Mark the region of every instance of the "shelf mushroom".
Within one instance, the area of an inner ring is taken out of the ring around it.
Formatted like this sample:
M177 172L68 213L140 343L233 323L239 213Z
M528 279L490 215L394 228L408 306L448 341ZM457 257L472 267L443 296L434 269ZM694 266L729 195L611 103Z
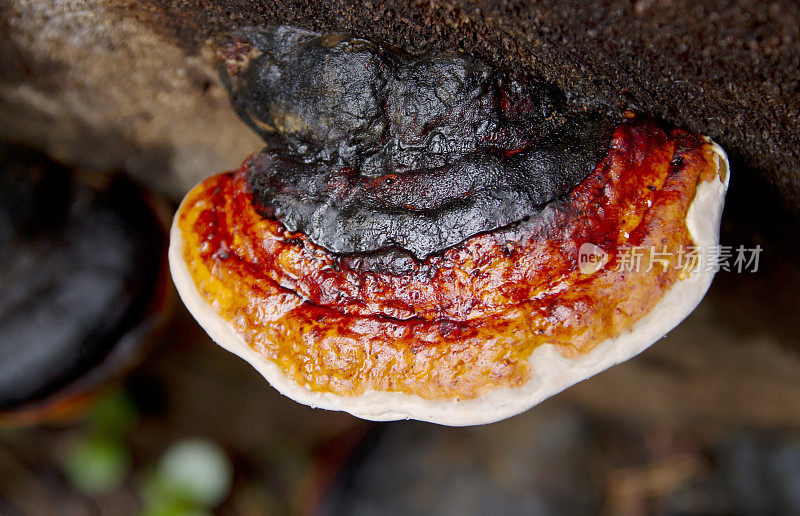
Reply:
M169 296L166 259L167 231L152 200L126 179L82 176L29 149L7 145L0 147L0 255L3 265L0 272L0 424L13 425L38 423L78 416L103 384L135 364L165 317Z
M173 279L187 307L216 342L251 363L278 390L297 401L374 420L417 419L452 425L485 424L515 415L566 388L644 350L685 318L702 299L714 275L697 257L715 252L728 174L726 154L706 137L663 126L644 116L588 112L569 103L555 88L529 77L517 77L468 55L414 56L345 34L322 35L286 26L251 34L240 58L229 64L232 101L238 112L264 137L267 147L247 158L238 170L208 178L189 192L174 217L169 256Z

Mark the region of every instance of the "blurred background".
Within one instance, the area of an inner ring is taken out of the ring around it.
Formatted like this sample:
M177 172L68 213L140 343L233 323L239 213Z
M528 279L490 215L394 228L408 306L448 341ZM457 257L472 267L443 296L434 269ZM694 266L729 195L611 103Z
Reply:
M576 2L404 2L389 0L353 5L340 1L237 2L1 0L0 5L0 417L0 514L452 514L501 512L511 514L795 514L800 512L800 203L800 14L796 3L642 1ZM449 49L473 51L494 62L535 72L590 105L633 108L715 138L732 157L732 179L723 220L721 245L762 249L756 272L720 271L704 301L687 320L640 356L569 389L522 415L484 427L452 428L417 422L371 423L340 413L309 409L279 395L249 365L214 345L177 299L166 268L166 228L181 196L201 178L236 166L263 143L232 111L222 78L241 28L285 21L319 30L349 30L414 51Z

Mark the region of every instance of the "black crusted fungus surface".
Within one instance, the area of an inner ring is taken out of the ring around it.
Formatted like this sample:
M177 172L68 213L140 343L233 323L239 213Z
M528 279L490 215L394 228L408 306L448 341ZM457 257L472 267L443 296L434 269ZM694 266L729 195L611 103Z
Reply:
M153 296L164 249L164 234L149 208L131 184L121 179L101 190L77 180L70 171L35 152L20 147L0 146L0 410L10 410L43 400L90 374L101 377L97 369L120 343L121 338L140 323Z
M615 119L581 111L571 111L557 90L532 78L516 78L468 55L446 54L419 57L344 34L321 35L300 29L281 27L249 36L261 54L231 83L234 106L266 140L268 146L250 160L248 177L257 208L265 215L279 219L289 230L305 232L313 242L335 253L366 253L389 249L405 250L419 259L453 246L475 234L505 227L537 215L544 206L563 197L591 172L606 151Z
M401 0L281 0L219 0L190 3L174 0L148 0L145 4L148 17L159 31L194 52L210 38L226 41L242 27L270 23L288 23L321 32L349 32L420 54L446 51L473 52L492 63L535 74L558 87L572 99L597 109L626 110L648 113L672 125L712 137L730 155L735 176L729 192L726 213L750 220L758 216L760 228L778 227L773 236L794 234L785 227L795 228L800 207L800 5L796 0L757 1L753 0L613 0L590 2L579 0L433 0L420 2ZM796 216L788 220L781 207Z

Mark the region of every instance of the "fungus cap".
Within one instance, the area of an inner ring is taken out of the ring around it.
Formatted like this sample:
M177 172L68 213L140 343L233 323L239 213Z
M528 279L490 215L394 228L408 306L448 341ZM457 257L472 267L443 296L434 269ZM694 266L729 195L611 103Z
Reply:
M439 399L413 393L368 389L353 395L311 389L293 377L271 356L254 348L237 329L237 324L223 317L215 308L215 303L203 296L187 264L180 215L185 208L185 200L173 222L169 256L174 281L187 308L217 344L247 361L281 393L301 403L314 407L346 411L361 418L379 421L403 419L414 419L455 426L491 423L520 413L568 387L638 354L662 337L693 311L709 287L714 275L713 270L696 267L685 277L676 281L653 306L626 331L598 342L589 351L570 357L551 344L543 343L535 347L527 359L530 369L528 379L519 386L490 388L469 399ZM727 156L719 146L708 140L715 169L709 180L699 182L685 216L685 224L695 246L707 250L718 246L719 227L729 176Z

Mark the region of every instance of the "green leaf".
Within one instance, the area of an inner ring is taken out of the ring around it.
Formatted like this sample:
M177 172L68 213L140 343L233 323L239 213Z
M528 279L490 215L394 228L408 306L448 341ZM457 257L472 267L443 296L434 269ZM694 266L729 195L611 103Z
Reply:
M75 488L90 496L104 493L116 488L124 481L131 467L131 459L128 449L121 441L102 438L93 438L79 441L69 450L63 465L65 475Z

